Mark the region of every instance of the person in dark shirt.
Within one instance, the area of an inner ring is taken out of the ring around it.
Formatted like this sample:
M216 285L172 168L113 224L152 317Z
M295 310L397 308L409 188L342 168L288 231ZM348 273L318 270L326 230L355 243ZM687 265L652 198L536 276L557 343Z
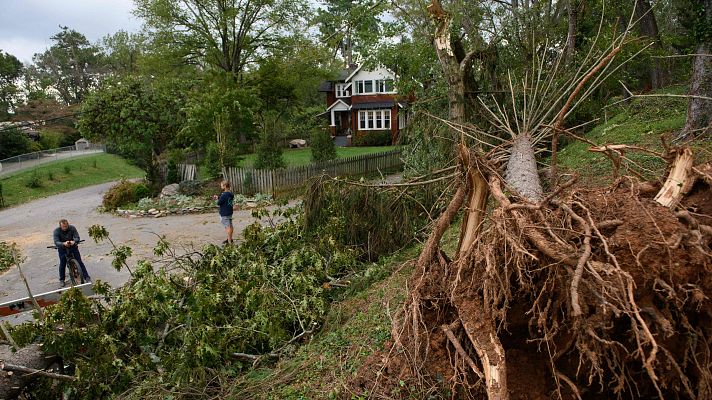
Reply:
M61 287L65 287L65 277L67 250L72 253L72 254L80 266L85 282L90 282L91 279L81 258L77 243L79 242L80 238L77 230L74 226L70 225L66 219L61 219L59 222L59 227L56 228L53 233L53 239L54 243L57 248L60 261L59 268L59 278Z
M222 192L219 196L213 196L217 200L217 204L219 207L219 212L221 223L225 229L228 238L222 244L233 244L233 225L232 221L234 196L231 190L231 186L229 181L223 180L220 185Z

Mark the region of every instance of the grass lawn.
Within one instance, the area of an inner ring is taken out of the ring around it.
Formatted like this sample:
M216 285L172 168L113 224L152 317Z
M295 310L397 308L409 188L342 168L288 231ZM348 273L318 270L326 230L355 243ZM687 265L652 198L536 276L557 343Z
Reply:
M127 163L122 157L102 153L80 157L43 164L0 180L2 187L2 193L6 207L27 202L31 200L70 191L84 187L124 178L133 178L142 177L146 174L140 169Z
M607 110L608 118L583 135L597 145L612 144L633 144L662 152L661 135L667 133L675 133L683 127L686 119L687 99L669 98L645 98L633 99L629 105L619 105ZM559 164L564 172L577 172L583 181L600 184L611 177L612 163L605 155L588 151L590 145L586 143L567 139L570 143L564 146L559 153ZM635 167L646 179L656 179L661 177L666 164L663 160L651 155L639 152L627 152L626 156L639 165ZM656 93L684 94L687 89L682 86L659 89ZM701 151L694 151L697 158L704 158L712 146L703 143ZM620 175L630 175L626 170L621 170ZM605 110L601 110L602 120Z
M302 148L300 149L285 149L283 152L283 157L288 167L307 165L311 163L311 150L308 148ZM366 154L379 153L395 149L398 147L396 146L381 146L377 147L337 147L337 154L338 158L346 158ZM254 153L243 156L245 157L237 167L247 168L252 167L257 155Z

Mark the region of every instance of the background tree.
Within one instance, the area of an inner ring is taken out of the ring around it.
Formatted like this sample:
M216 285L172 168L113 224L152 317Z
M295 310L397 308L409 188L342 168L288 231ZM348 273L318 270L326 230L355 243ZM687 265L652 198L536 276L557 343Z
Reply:
M340 53L346 65L350 65L356 62L356 55L360 56L365 59L371 56L371 51L379 41L383 39L382 20L382 15L385 10L385 3L377 0L326 0L324 9L319 9L315 21L319 26L321 41L331 50L333 58Z
M175 45L184 62L213 67L229 73L235 78L240 78L247 65L253 61L256 54L264 48L270 46L276 38L285 33L290 25L297 29L301 15L306 15L306 3L293 0L257 0L244 2L236 0L136 0L135 14L144 19L148 27L154 31L156 39L160 42Z
M690 9L691 31L696 43L694 50L694 56L690 86L690 95L695 96L689 99L686 123L680 134L684 138L704 135L708 137L712 135L712 86L712 0L704 0L699 2L691 2Z
M43 53L36 54L33 58L39 79L43 79L49 82L52 88L56 90L61 100L67 104L79 104L98 80L100 69L100 57L99 48L91 44L84 35L67 27L61 27L61 31L50 38L55 43Z
M22 63L14 56L0 50L0 122L9 119L10 113L14 112L15 107L18 100L17 97L19 90L17 84L18 80L22 74Z
M31 146L31 142L26 135L19 130L14 128L2 127L4 128L0 128L0 160L22 154L30 152Z
M262 113L259 118L259 128L261 133L257 149L257 157L253 166L258 169L267 169L272 170L287 167L282 155L282 143L284 126L281 113L275 110L271 110Z
M139 65L145 50L147 39L144 34L138 33L131 33L121 30L113 34L105 36L102 40L102 50L105 64L107 69L114 74L125 74L132 73L134 74L139 72Z
M161 180L158 171L160 156L170 145L180 127L182 121L180 107L180 83L173 80L157 81L127 76L120 79L111 78L104 81L100 87L88 97L82 105L78 128L84 137L101 141L115 147L123 156L133 161L141 168L145 170L147 179L152 185L154 190L160 189Z

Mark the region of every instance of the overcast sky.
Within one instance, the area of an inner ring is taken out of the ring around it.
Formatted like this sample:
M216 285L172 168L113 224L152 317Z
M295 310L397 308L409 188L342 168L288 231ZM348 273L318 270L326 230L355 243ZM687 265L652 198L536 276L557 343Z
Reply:
M0 50L13 55L24 63L31 62L32 56L36 53L42 52L51 45L50 37L60 31L60 25L65 26L84 34L93 44L108 34L112 34L119 30L134 32L140 30L141 22L130 13L133 8L133 0L0 0Z

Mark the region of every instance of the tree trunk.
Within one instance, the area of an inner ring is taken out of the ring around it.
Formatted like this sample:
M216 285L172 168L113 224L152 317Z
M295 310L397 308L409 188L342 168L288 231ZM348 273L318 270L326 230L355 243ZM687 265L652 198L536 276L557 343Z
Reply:
M696 48L692 74L690 94L695 96L712 97L712 57L710 53L712 49L712 45L709 38L698 44ZM712 134L712 100L708 100L699 98L690 98L688 104L687 117L685 125L680 135L681 138L688 138L703 135L709 138ZM712 24L712 0L705 0L705 20Z
M649 0L636 0L635 18L639 20L638 25L638 29L641 35L654 41L653 49L662 50L662 44L655 16ZM648 65L648 81L645 85L645 89L657 89L663 86L663 81L664 73L662 64L659 58L654 58Z
M567 8L568 18L568 24L567 41L565 53L565 63L568 64L572 61L575 53L576 35L577 28L578 10L578 1L574 0L569 0Z
M505 178L508 185L512 187L520 195L532 202L536 202L541 200L543 191L537 169L535 156L530 134L526 132L518 135L514 140L512 146L509 160L507 166Z

